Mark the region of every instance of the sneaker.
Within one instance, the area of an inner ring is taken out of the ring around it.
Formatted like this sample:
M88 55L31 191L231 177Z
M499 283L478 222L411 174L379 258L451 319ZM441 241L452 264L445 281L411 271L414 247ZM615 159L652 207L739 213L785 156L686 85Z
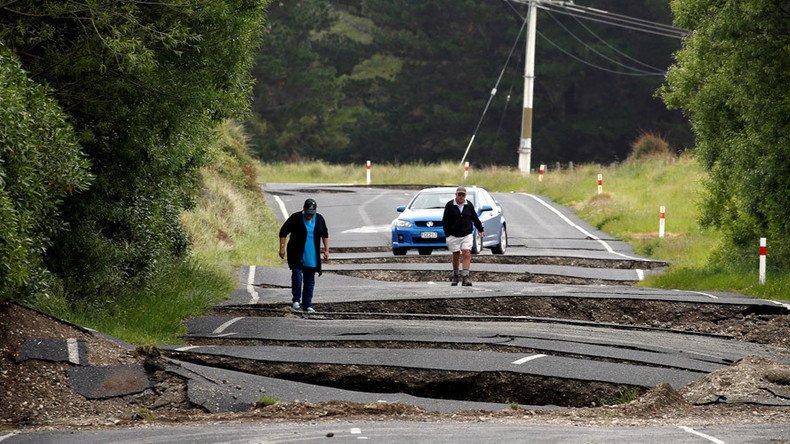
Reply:
M455 274L452 277L451 282L451 286L457 286L459 282L459 275Z
M316 311L311 307L309 307L304 310L304 311L309 314L316 313Z
M295 310L299 310L301 307L299 302L293 302L292 307Z
M470 280L468 276L463 276L462 282L462 286L472 286L472 282Z

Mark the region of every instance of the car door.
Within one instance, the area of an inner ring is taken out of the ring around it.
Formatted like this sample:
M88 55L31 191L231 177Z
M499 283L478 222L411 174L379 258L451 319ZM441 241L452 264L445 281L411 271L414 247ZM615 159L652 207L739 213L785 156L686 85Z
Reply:
M486 244L490 242L498 242L499 236L500 217L499 216L500 211L493 199L487 191L481 189L478 194L479 197L477 209L481 211L484 206L489 206L493 210L480 212L480 219L483 224L486 235L483 242Z

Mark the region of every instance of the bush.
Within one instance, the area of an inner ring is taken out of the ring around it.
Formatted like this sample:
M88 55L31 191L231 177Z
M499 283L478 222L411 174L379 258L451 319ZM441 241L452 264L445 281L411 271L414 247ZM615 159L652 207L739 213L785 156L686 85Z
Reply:
M649 132L643 132L631 145L631 153L628 160L655 159L673 159L675 155L668 142L661 136L657 134Z
M43 265L42 256L52 243L52 236L67 227L59 218L63 198L87 187L92 176L87 172L88 162L82 153L72 128L58 104L50 97L47 88L35 84L20 67L20 62L0 43L0 289L0 299L27 300L37 293L46 292L52 277Z

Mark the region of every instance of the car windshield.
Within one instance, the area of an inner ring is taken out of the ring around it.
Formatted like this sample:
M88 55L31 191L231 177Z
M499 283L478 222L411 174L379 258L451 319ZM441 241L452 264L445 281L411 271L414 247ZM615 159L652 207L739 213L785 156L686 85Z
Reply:
M424 192L417 195L409 208L413 210L426 209L443 209L449 200L454 199L454 192ZM473 197L472 193L467 195L467 200L474 205Z

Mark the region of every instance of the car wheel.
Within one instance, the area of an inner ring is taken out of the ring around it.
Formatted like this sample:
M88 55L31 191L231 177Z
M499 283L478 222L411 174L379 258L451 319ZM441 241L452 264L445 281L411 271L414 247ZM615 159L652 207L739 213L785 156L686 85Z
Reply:
M473 235L473 243L471 251L472 254L478 254L482 251L483 247L482 237L478 234L480 233L476 231Z
M432 249L430 248L419 248L418 251L419 255L431 255L432 251Z
M497 254L504 254L507 248L507 231L506 226L502 225L501 230L499 244L494 246L492 249L492 253Z
M394 256L401 256L406 254L407 253L407 249L405 248L393 248L392 251Z

